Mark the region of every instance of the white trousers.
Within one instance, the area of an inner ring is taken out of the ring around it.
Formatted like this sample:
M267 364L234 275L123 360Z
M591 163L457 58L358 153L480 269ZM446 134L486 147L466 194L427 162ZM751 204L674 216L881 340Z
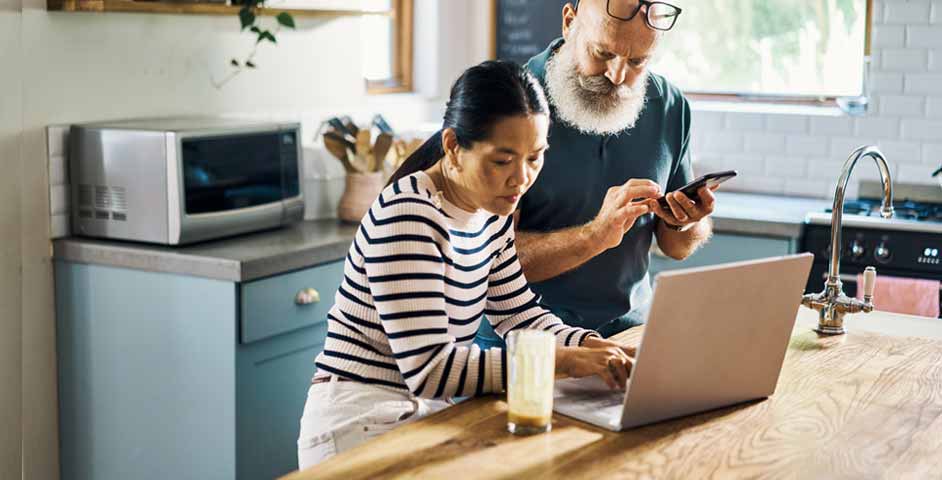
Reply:
M299 470L304 470L370 439L387 432L398 426L418 419L449 406L448 402L436 400L420 399L407 392L351 381L338 381L336 376L331 376L330 381L311 385L300 424L300 434L297 442Z

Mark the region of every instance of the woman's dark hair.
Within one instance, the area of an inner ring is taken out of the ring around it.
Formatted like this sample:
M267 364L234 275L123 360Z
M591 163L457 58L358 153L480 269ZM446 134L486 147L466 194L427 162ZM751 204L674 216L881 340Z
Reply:
M487 139L491 134L494 123L506 117L550 113L544 92L533 76L525 69L517 64L505 61L486 61L465 71L453 85L444 116L442 129L435 133L400 166L390 178L389 185L408 175L431 167L444 156L441 133L448 128L454 129L458 144L463 148L470 149L473 143Z

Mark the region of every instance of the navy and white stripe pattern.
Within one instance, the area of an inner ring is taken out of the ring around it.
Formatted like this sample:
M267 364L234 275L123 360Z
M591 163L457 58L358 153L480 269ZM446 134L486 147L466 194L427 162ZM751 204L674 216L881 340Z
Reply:
M473 343L480 321L489 320L501 337L514 329L532 328L554 332L560 346L577 346L596 332L568 326L539 305L537 296L529 289L516 255L512 219L483 212L468 213L443 200L436 206L434 182L421 171L406 177L384 190L363 220L346 259L343 280L328 316L328 334L324 351L317 358L318 375L330 373L366 383L406 390L425 398L468 396L505 390L504 351L494 348L483 351Z

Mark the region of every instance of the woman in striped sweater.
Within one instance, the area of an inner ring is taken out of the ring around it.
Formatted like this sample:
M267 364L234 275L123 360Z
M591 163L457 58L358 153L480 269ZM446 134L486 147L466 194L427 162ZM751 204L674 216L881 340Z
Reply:
M541 88L531 75L517 65L504 62L487 62L467 70L453 86L442 128L400 167L362 221L345 261L345 275L328 318L326 349L316 358L316 370L301 421L298 451L300 468L306 468L396 426L447 406L448 399L503 391L506 385L506 357L501 349L482 350L473 343L480 321L489 321L499 335L525 328L548 330L557 336L557 376L601 376L611 387L624 386L632 364L628 351L588 330L568 326L542 307L528 286L515 252L512 215L520 198L533 183L542 167L549 123L548 106Z

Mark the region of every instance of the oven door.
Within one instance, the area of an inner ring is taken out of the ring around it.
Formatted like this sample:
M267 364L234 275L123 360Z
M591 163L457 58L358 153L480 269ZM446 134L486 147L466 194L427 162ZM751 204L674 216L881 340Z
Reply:
M856 265L846 265L842 264L840 277L845 294L850 297L856 297L858 288L857 276L862 273L865 267ZM806 290L811 293L815 293L823 291L829 268L829 263L816 261L813 265ZM938 281L942 280L939 276L921 272L877 267L877 272L879 276L932 280ZM942 296L938 290L935 294L935 301L939 303L942 311Z
M179 244L221 237L280 226L286 221L285 211L303 204L300 188L300 158L299 129L294 126L266 131L230 131L223 133L203 133L185 136L174 142L178 168L175 178L179 189L179 205L169 211L179 211Z

